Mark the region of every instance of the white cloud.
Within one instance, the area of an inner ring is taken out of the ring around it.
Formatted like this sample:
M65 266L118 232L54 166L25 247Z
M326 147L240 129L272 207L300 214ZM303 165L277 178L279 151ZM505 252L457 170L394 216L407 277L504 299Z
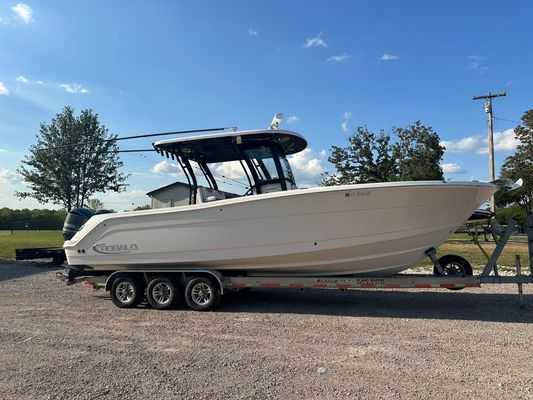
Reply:
M304 48L318 47L322 47L326 48L327 47L327 43L322 39L322 32L320 32L313 38L308 38L306 39L306 43L304 44Z
M109 192L110 196L110 197L129 200L127 199L136 199L143 198L146 196L146 192L144 190L140 189L133 189L133 190L117 192Z
M353 117L353 113L348 111L346 111L342 114L342 118L347 119L351 119Z
M4 153L8 151L4 149L2 149L0 148L0 153Z
M20 181L21 178L19 174L11 170L3 168L0 168L0 183L14 183Z
M0 96L5 95L9 95L10 91L8 89L3 83L4 82L0 82Z
M517 147L520 142L515 137L514 129L510 128L502 132L494 132L494 147L495 151L514 151ZM484 145L480 152L483 153L488 153L488 139L484 139Z
M29 79L28 79L22 75L21 75L16 78L15 77L15 81L23 84L26 84L30 82Z
M447 174L456 174L463 173L466 171L463 167L456 163L443 163L441 166L444 173Z
M287 118L287 123L290 124L295 124L299 122L300 122L300 118L294 115L292 115Z
M346 53L341 53L343 54L331 56L327 60L327 62L340 63L347 61L352 56Z
M473 151L479 149L481 145L481 138L478 136L470 136L454 141L441 141L441 145L445 147L447 152L458 153Z
M317 154L309 147L304 150L288 157L296 182L298 186L317 186L322 180L322 175L325 171L325 168L322 164L326 158L327 152L323 150Z
M252 37L257 36L258 36L258 32L254 29L250 27L248 29L248 35Z
M89 90L81 85L76 83L62 83L58 85L57 84L58 88L60 88L71 94L84 94L89 93Z
M347 111L345 111L342 115L343 122L342 120L341 127L342 131L347 132L349 131L348 125L349 119L350 121L353 117L353 115L351 112Z
M380 58L381 61L389 61L398 60L399 58L399 56L387 53L384 53Z
M23 3L19 3L11 8L11 9L25 24L27 24L32 21L32 10L27 4Z
M155 173L162 174L178 175L178 174L182 173L182 169L181 168L178 164L172 163L166 160L165 160L156 164L152 167L151 171Z
M473 55L466 57L469 62L467 65L467 69L475 71L479 73L484 73L488 70L488 66L486 66L484 62L486 58Z
M238 161L231 161L227 162L224 162L216 167L215 168L215 172L221 177L225 177L230 179L239 180L246 180L246 176L244 172L242 167Z
M479 62L478 62L472 61L474 62L471 62L467 65L467 69L475 71L480 73L484 73L488 70L488 66L485 65Z
M446 151L454 153L471 152L473 151L479 154L483 154L488 152L488 138L483 135L478 135L476 136L470 136L454 141L441 141L442 146L446 147ZM519 143L519 141L515 138L514 129L511 128L501 132L494 132L493 136L494 142L494 150L503 152L514 151Z

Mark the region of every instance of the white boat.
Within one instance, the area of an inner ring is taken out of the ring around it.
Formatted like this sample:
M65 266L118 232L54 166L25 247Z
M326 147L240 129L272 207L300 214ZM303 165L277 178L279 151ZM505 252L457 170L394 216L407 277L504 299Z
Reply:
M365 184L298 189L286 156L303 150L308 145L301 135L287 130L265 129L252 131L228 132L159 141L153 145L160 154L176 158L190 181L191 193L189 206L96 215L71 213L65 224L71 232L64 244L69 265L100 271L193 268L222 270L227 274L266 275L325 276L362 274L366 276L390 276L419 262L426 256L425 251L439 246L483 203L498 189L492 183L426 181ZM249 192L240 197L226 198L212 173L213 166L228 161L239 161L249 182ZM193 167L195 163L205 178L206 187L200 186Z

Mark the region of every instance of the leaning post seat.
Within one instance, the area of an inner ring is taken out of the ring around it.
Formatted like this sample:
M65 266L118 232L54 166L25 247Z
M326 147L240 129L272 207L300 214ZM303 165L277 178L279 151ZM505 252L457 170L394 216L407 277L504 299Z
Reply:
M197 198L197 204L209 202L218 200L222 200L226 199L226 197L224 193L218 190L201 186L198 186L196 200Z

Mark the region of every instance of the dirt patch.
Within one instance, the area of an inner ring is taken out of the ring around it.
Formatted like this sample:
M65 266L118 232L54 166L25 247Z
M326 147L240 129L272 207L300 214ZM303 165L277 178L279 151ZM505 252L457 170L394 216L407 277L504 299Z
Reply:
M61 399L138 398L151 397L208 399L305 398L350 398L373 399L398 398L533 398L532 356L529 349L533 340L533 297L526 295L526 309L519 309L515 285L492 285L456 292L441 290L362 290L346 291L314 290L302 292L287 290L254 290L224 296L217 311L200 313L184 309L162 312L144 307L126 310L115 307L106 294L76 285L68 287L55 279L55 270L23 263L1 263L0 268L0 399Z

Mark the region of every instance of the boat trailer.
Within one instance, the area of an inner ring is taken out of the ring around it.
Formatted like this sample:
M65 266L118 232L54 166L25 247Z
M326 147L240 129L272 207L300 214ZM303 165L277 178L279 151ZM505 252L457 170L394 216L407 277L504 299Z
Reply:
M491 255L487 254L488 260L480 275L455 275L448 273L439 262L434 248L428 249L425 254L433 261L435 274L398 274L388 277L340 276L336 277L316 276L293 277L289 276L227 276L216 270L206 269L175 269L147 270L139 269L123 270L107 273L100 271L89 271L67 266L65 271L56 273L58 277L70 284L81 282L95 289L109 290L113 301L117 306L125 308L136 306L142 300L145 289L148 302L155 308L166 309L176 305L179 292L184 291L186 301L190 308L200 311L213 309L217 305L220 298L227 291L253 288L330 289L398 289L443 288L455 290L471 287L479 287L483 284L517 284L520 304L524 307L523 285L533 283L533 213L526 213L526 220L529 260L529 274L523 274L520 256L515 256L516 275L500 275L497 266L497 262L518 222L514 219L510 219L505 231L491 224L490 229L496 246Z

